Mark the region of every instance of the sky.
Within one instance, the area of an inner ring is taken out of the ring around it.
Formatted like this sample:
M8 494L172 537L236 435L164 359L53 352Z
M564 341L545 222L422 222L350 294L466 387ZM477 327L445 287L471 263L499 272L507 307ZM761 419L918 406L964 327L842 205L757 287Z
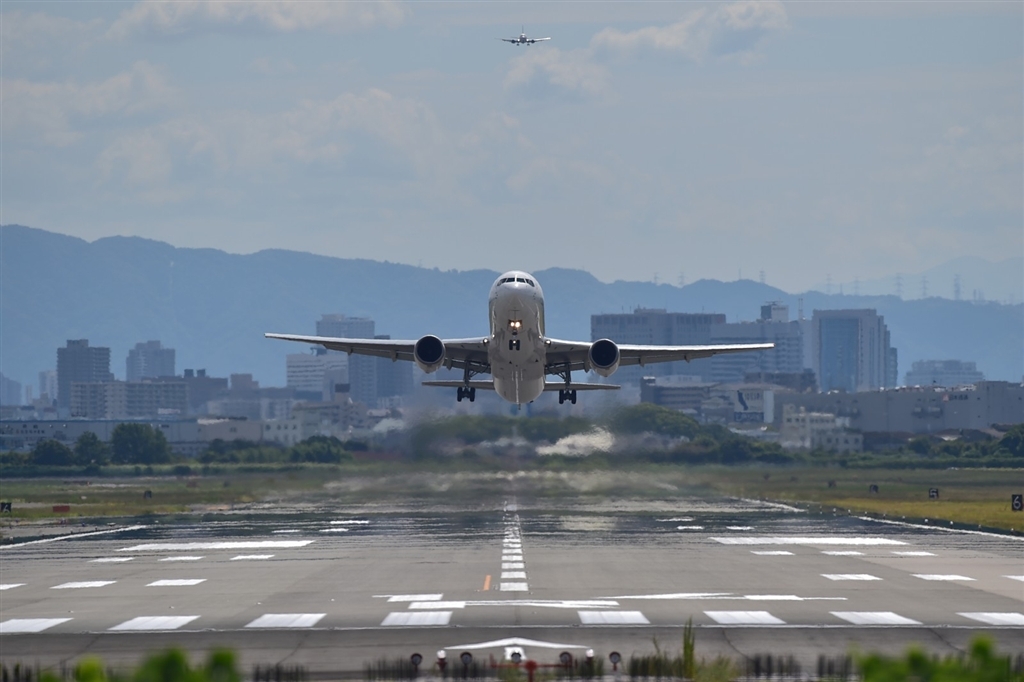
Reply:
M602 280L680 281L759 279L788 291L803 291L819 283L877 279L929 269L959 256L996 261L1024 254L1024 4L1017 2L468 2L226 2L4 2L0 11L0 224L16 223L86 238L129 235L244 254L273 247L450 269L584 268ZM524 48L498 41L523 31L553 40Z

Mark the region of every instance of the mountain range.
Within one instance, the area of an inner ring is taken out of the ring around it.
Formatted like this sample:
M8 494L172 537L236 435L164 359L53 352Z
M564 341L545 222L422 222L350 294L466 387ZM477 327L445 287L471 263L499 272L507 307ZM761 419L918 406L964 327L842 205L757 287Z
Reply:
M187 249L137 237L110 237L92 241L18 225L0 226L0 371L9 378L36 385L38 371L56 368L56 349L69 339L88 338L91 345L112 347L111 371L123 379L127 352L136 342L157 339L177 351L177 368L206 368L209 374L251 373L264 385L284 385L285 355L305 350L299 345L263 339L263 332L315 333L315 323L324 312L374 318L377 333L412 339L429 332L444 337L465 337L487 333L486 300L488 289L499 273L487 270L444 271L386 262L328 257L275 249L242 256L211 249ZM547 332L557 338L589 339L591 314L628 312L637 307L662 308L675 312L723 312L729 321L757 320L762 302L779 301L790 305L791 319L802 309L808 318L814 309L875 308L885 319L899 353L900 378L915 359L955 359L975 361L989 379L1020 381L1024 370L1024 306L931 298L903 300L893 295L859 296L807 292L795 295L755 281L701 280L682 287L648 282L601 282L585 271L556 268L533 273L546 292Z

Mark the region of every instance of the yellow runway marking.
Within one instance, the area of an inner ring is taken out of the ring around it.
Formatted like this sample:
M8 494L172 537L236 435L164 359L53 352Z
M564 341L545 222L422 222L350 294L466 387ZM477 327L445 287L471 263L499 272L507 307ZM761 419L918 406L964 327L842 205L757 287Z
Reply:
M491 582L491 575L487 574L489 575L486 575L482 591L489 591Z

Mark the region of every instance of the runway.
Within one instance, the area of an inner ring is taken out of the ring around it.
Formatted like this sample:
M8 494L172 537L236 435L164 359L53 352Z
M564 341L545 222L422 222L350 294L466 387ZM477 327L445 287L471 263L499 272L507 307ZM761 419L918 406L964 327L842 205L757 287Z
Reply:
M698 656L792 654L809 665L820 653L843 655L852 645L898 653L913 641L941 654L962 650L975 633L990 632L1003 652L1024 652L1024 543L1020 538L929 530L846 517L821 516L753 501L686 499L671 502L526 500L511 497L466 508L410 505L399 510L341 506L297 513L257 512L220 513L182 524L153 523L75 538L2 548L0 557L0 659L53 665L91 652L112 664L135 663L145 651L173 645L198 653L220 645L236 648L244 665L285 663L327 673L355 673L377 657L404 657L417 650L429 660L442 648L455 658L463 650L501 657L510 639L537 660L554 662L561 650L650 654L655 636L665 649L678 651L681 628L690 618L697 627Z

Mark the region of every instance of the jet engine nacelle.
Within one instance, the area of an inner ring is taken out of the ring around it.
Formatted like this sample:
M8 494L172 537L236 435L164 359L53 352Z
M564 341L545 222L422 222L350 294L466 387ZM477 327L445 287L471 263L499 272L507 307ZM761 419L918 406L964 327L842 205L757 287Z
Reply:
M620 354L618 346L612 341L608 339L602 339L593 343L590 348L588 354L589 367L602 377L608 377L617 370L620 360Z
M433 335L426 335L421 338L415 343L414 350L414 358L417 365L422 371L429 374L434 372L440 368L443 363L445 355L445 346L441 339Z

